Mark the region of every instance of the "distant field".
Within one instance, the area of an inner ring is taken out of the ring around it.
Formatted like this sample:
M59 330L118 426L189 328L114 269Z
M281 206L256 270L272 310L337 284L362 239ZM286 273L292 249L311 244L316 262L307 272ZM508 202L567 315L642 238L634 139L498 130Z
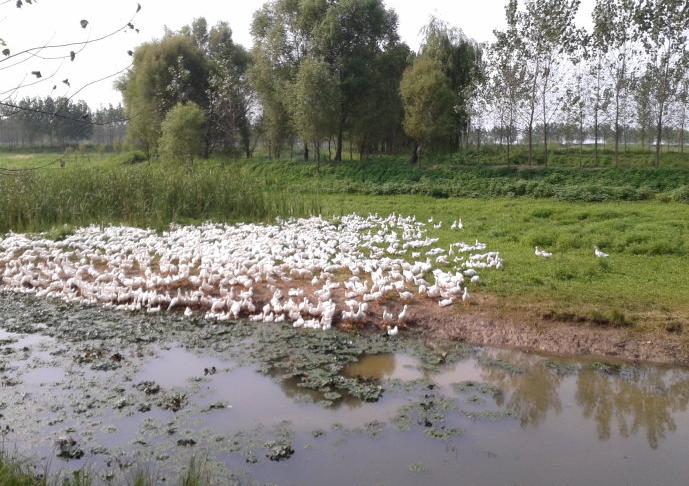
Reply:
M444 222L444 227L436 232L444 246L459 239L469 242L479 239L504 255L506 270L485 275L484 289L509 308L530 307L537 312L574 320L675 332L689 327L689 257L689 171L685 169L541 169L461 166L445 161L413 168L397 159L323 164L319 174L314 163L216 160L198 163L194 168L159 163L126 164L124 156L93 157L91 162L68 162L66 167L0 176L0 231L49 231L52 237L59 237L75 227L90 224L124 224L164 229L170 222L191 223L202 221L268 221L278 216L335 215L351 213L402 213ZM50 153L30 158L2 155L2 167L33 167L50 161ZM554 253L552 260L542 260L533 255L536 244ZM449 230L448 224L461 217L467 228L460 233ZM594 244L612 255L605 261L593 257Z

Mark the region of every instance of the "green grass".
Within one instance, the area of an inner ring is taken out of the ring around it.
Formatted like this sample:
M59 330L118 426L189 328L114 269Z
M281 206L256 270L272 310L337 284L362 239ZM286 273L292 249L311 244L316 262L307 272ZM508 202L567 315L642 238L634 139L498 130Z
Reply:
M483 289L513 304L555 304L557 312L572 312L591 321L603 321L603 316L614 325L624 323L619 313L644 315L657 312L666 318L677 312L685 316L689 315L689 282L686 277L689 273L689 206L679 204L643 203L607 203L601 204L502 199L492 200L449 199L443 200L419 196L386 197L351 195L331 195L321 199L324 214L364 213L375 212L384 215L393 212L414 215L424 221L432 215L435 221L443 220L445 224L440 231L430 227L429 232L440 238L439 244L446 246L460 239L471 244L476 238L488 244L490 250L500 251L505 261L505 270L481 272ZM536 244L555 253L551 260L539 259L533 254ZM593 257L594 244L611 254L610 259L602 260ZM456 218L463 218L466 230L459 232L450 230L449 225Z
M689 202L689 169L682 168L640 169L627 168L619 169L538 168L497 166L470 166L443 161L430 162L414 168L402 160L382 158L370 161L322 164L319 174L314 164L260 160L235 162L231 165L247 176L269 180L274 186L294 190L306 189L329 193L354 193L372 195L404 195L415 194L437 197L491 198L500 197L548 199L567 201L603 202L608 201L633 201L657 199L670 201Z
M138 164L34 171L15 175L0 175L0 234L9 231L39 231L57 227L55 233L64 235L65 225L78 226L93 224L124 224L164 229L172 222L182 223L208 220L225 221L249 220L254 221L272 220L277 216L298 216L319 213L317 198L299 196L284 190L275 190L256 177L247 178L231 168L215 166L197 166L194 170L181 166L158 164Z

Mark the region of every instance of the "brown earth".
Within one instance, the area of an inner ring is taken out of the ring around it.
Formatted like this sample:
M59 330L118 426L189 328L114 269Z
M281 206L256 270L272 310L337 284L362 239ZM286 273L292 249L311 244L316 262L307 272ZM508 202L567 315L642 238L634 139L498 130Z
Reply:
M641 331L635 326L621 328L609 327L591 322L572 322L557 316L553 317L543 305L511 306L492 296L479 296L468 306L457 305L449 309L442 309L430 302L423 302L413 308L414 327L422 336L432 339L462 341L472 344L518 349L527 351L566 356L581 356L623 360L628 361L689 366L689 348L687 339L679 335L664 331Z
M689 340L681 335L668 332L656 325L642 329L634 323L616 323L597 318L589 319L563 314L553 314L548 304L531 304L513 305L495 296L475 293L467 306L460 302L442 309L435 300L416 297L409 303L408 320L400 325L401 333L415 334L430 341L461 341L474 345L518 349L523 351L559 355L689 366ZM396 315L401 311L404 303L390 298L381 303L369 302L368 320L364 323L335 322L338 329L351 330L359 328L378 328L384 333L387 325L380 320L384 307ZM333 290L333 299L342 308L344 300L344 290ZM257 301L267 302L271 294L264 289L257 291ZM314 288L308 284L299 286L304 289L311 299ZM657 316L636 316L640 320L657 320ZM288 286L278 285L286 292Z

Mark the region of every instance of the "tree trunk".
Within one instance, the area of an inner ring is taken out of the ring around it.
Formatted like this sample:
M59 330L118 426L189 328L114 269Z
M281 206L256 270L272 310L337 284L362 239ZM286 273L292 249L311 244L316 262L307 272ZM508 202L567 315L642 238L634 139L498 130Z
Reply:
M655 167L658 169L660 162L661 144L662 140L663 118L662 114L663 110L663 105L661 102L659 109L657 129L656 140L656 146Z
M583 118L580 118L579 135L579 139L580 165L580 169L583 168L583 155L584 157L583 148L584 137L583 122Z
M596 106L594 117L594 154L595 166L598 166L598 140L599 136L598 113L598 109Z
M528 128L528 155L529 165L533 165L533 126L531 121Z
M339 161L338 162L342 160L343 140L343 130L344 120L341 120L340 123L338 131L337 144L336 152L335 157L335 161Z
M477 161L480 165L480 160L481 152L480 154L481 148L481 127L477 128Z
M419 161L419 154L421 147L419 143L415 141L413 148L412 156L410 162L412 165L416 165Z
M543 129L544 137L543 135L544 145L544 164L546 168L548 165L548 129L546 100L548 81L547 76L544 80L542 95Z
M614 151L615 167L619 167L619 134L620 130L619 119L619 110L620 112L619 103L619 90L616 94L616 100L615 123L615 138Z
M309 161L309 152L308 143L304 143L304 161Z

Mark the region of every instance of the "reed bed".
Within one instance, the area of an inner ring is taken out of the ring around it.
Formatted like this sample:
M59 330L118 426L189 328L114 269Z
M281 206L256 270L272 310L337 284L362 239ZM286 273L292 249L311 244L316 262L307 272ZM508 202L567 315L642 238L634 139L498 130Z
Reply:
M79 226L94 224L123 224L160 229L166 228L170 223L188 223L200 221L268 221L278 217L318 215L320 209L317 195L304 196L293 192L272 190L269 182L255 175L250 177L226 167L210 166L191 167L159 164L147 164L134 166L59 169L3 175L0 179L0 232L17 231L41 231L66 225Z

